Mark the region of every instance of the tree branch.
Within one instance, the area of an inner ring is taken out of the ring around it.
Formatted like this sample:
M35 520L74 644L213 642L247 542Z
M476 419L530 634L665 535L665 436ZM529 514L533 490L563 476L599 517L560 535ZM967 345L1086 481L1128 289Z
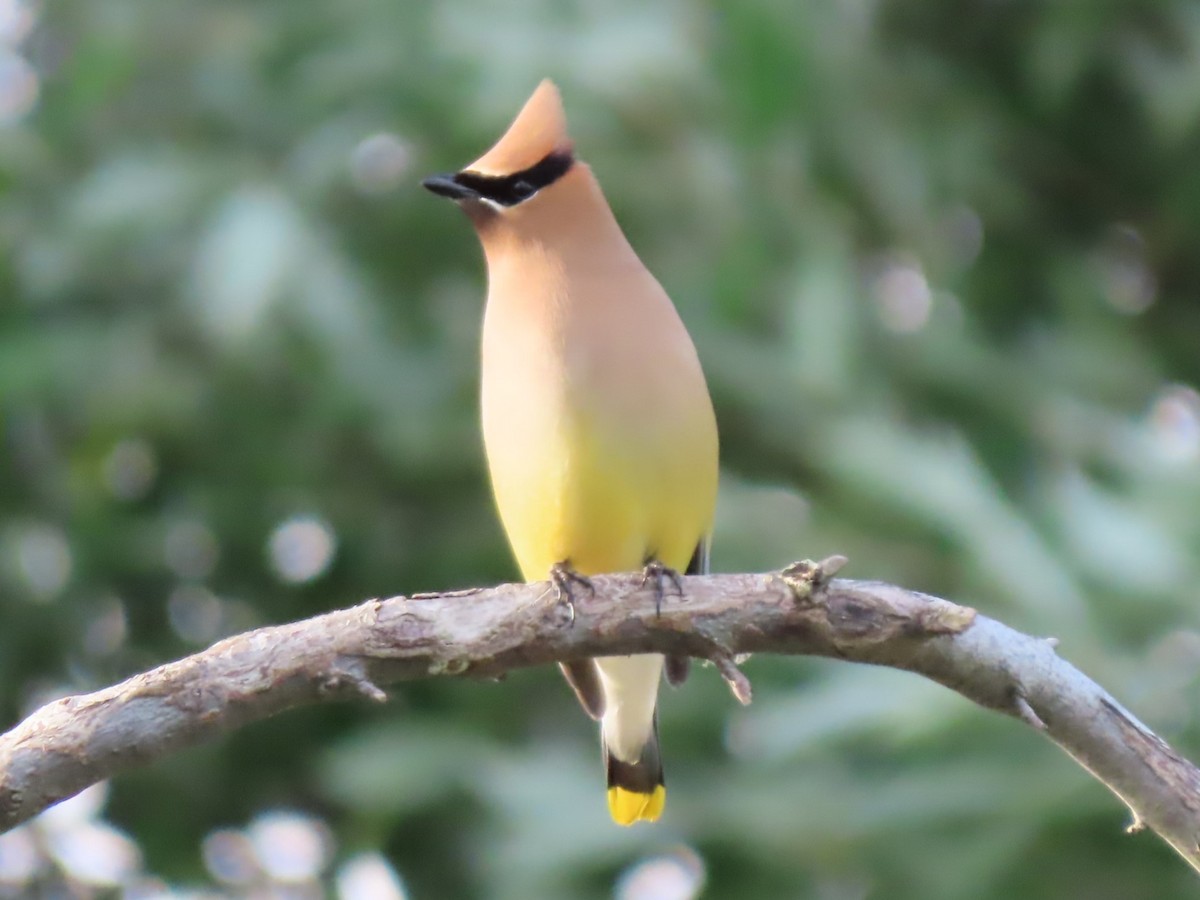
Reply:
M1057 656L1053 641L1023 635L966 607L883 583L828 579L845 560L836 556L821 564L801 563L779 573L685 577L686 600L668 596L660 608L639 574L594 577L595 592L576 597L574 624L547 582L378 600L292 624L258 629L97 692L53 701L0 737L0 831L11 828L89 784L298 705L355 695L384 701L381 685L439 675L497 676L512 669L592 656L657 651L713 660L739 700L749 702L749 683L734 663L738 655L752 652L814 655L893 667L923 674L983 706L1020 719L1056 743L1126 803L1133 813L1132 831L1148 825L1200 871L1200 772L1087 677Z

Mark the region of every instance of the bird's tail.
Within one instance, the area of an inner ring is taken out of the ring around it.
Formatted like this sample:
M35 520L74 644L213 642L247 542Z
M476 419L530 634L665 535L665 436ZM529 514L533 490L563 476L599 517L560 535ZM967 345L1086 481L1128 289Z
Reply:
M609 814L617 824L628 826L638 821L656 821L662 814L665 804L665 790L658 732L656 711L650 735L637 761L628 763L618 759L610 750L602 732L602 743L607 776Z

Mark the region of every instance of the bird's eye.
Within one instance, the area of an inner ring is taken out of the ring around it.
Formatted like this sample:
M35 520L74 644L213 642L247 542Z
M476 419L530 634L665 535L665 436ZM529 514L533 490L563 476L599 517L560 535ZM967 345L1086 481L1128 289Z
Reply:
M529 198L535 191L532 185L523 178L514 182L511 188L514 195L518 200L524 200Z

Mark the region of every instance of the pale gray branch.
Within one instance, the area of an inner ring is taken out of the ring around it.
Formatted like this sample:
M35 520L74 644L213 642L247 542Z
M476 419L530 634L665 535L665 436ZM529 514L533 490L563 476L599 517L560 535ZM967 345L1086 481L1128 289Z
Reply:
M257 629L100 691L53 701L0 737L0 831L10 828L90 784L297 705L352 695L383 701L382 685L439 675L496 676L508 670L589 656L655 651L713 659L739 699L749 700L749 683L735 665L736 655L750 652L815 655L894 667L925 675L978 703L1021 720L1060 746L1130 807L1135 827L1151 827L1195 868L1200 869L1200 773L1103 690L1057 655L1052 641L1026 636L964 607L887 584L827 578L843 561L835 557L821 565L799 564L781 573L685 577L686 600L667 595L660 612L639 574L596 577L594 592L578 592L574 624L546 582L373 601L293 624Z

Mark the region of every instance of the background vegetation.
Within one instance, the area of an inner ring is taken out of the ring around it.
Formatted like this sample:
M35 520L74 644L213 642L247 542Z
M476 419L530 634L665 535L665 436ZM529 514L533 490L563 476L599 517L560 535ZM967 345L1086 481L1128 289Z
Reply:
M580 152L594 167L632 241L678 303L706 366L723 436L723 477L714 561L717 570L760 570L837 551L851 557L849 572L957 598L1030 633L1057 635L1063 651L1192 757L1200 756L1200 353L1200 10L1185 0L1109 4L778 0L465 3L128 0L47 4L2 0L0 29L0 720L8 724L50 696L94 688L254 625L291 620L373 596L501 582L516 574L488 499L476 424L476 343L483 283L481 256L464 218L417 187L420 176L465 164L496 138L543 75L560 82ZM402 688L387 708L351 705L296 712L127 776L0 843L0 896L54 896L65 878L78 896L248 895L442 898L693 897L914 898L1169 898L1195 890L1190 872L1151 836L1125 837L1122 807L1045 740L915 677L827 662L759 658L748 664L757 702L739 710L709 669L661 704L672 804L659 827L621 830L607 822L594 731L553 671L527 671L498 684L441 681Z

